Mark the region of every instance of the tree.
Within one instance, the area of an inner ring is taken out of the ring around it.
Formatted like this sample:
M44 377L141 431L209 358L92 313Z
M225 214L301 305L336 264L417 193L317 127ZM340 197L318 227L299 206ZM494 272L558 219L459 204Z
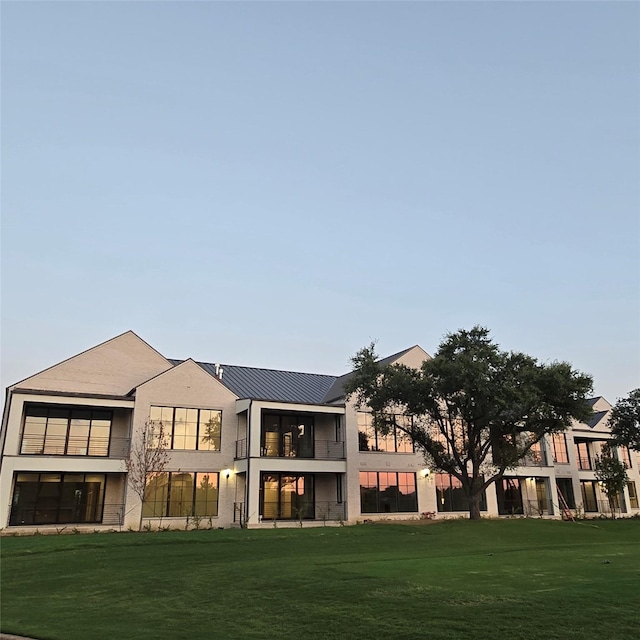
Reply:
M546 435L565 431L573 420L585 421L592 413L586 399L592 388L592 377L576 371L567 363L559 362L544 364L525 354L503 351L492 341L486 328L477 326L470 330L460 330L445 337L433 358L425 361L418 370L402 365L382 365L378 362L374 344L359 351L352 359L354 370L345 387L347 397L355 397L356 406L367 406L372 410L374 427L385 434L394 428L406 433L423 453L427 464L436 470L450 474L460 481L469 502L470 519L480 519L481 498L487 487L504 476L506 470L514 467ZM398 414L412 415L412 420L395 420Z
M618 503L618 498L628 480L628 476L624 464L614 457L611 447L607 444L604 444L601 455L596 457L595 464L595 477L600 482L612 508L612 513L615 518L615 507Z
M630 391L628 397L618 399L611 412L609 419L609 423L615 444L619 446L625 446L636 451L640 451L640 388Z
M167 437L162 422L152 423L146 421L139 436L132 445L130 455L126 462L126 467L128 475L127 480L129 485L139 498L141 502L141 507L139 525L139 531L142 527L143 510L149 484L162 473L168 464L169 456L167 448Z

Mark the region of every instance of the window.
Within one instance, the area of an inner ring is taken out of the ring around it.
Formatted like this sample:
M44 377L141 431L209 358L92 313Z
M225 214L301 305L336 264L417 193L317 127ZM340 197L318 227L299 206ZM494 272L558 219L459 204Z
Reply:
M75 523L99 523L102 519L105 483L105 474L61 473L16 473L10 519L10 525L29 525Z
M62 408L61 407L26 405L20 453L29 455L33 454L79 456L108 456L112 418L112 412L103 410Z
M555 463L562 464L569 464L566 436L563 432L559 434L553 434L551 439L553 450L553 459Z
M627 482L627 486L629 497L630 508L638 509L639 507L638 495L635 483L634 481Z
M414 453L413 443L410 437L399 428L392 427L387 435L384 435L374 428L372 421L372 414L364 412L358 412L358 424L359 446L359 451L410 453ZM393 417L398 425L410 430L412 418L411 416L395 415Z
M571 478L557 478L556 481L557 489L559 493L561 507L565 507L565 503L567 508L574 509L576 508L573 486L573 482Z
M313 475L307 474L302 475L283 473L263 473L261 477L260 512L261 517L268 520L285 519L315 519L314 480Z
M312 416L292 414L277 414L265 413L262 417L262 455L270 457L283 457L314 458L314 421Z
M585 512L598 512L598 507L596 495L596 481L581 481L581 490L583 502L583 507Z
M370 513L417 512L416 474L400 472L360 472L361 513Z
M586 441L576 442L576 449L579 469L584 470L588 470L592 469L591 461L588 444Z
M221 437L221 411L217 410L163 407L151 406L149 420L153 429L162 424L167 448L179 450L193 450L220 451Z
M619 460L624 464L627 469L631 468L631 459L630 452L628 447L623 446L618 448L619 454Z
M148 480L143 507L143 518L163 517L218 516L218 494L219 474L211 472L179 472L164 472L155 474Z
M436 473L435 478L437 501L437 510L440 512L446 512L469 511L469 503L461 483L456 477L445 473ZM486 499L486 493L483 491L481 499L481 504L480 508L483 512L487 510Z
M503 478L502 481L496 481L496 490L498 506L498 511L499 515L520 515L524 514L524 507L522 497L521 482L519 478Z

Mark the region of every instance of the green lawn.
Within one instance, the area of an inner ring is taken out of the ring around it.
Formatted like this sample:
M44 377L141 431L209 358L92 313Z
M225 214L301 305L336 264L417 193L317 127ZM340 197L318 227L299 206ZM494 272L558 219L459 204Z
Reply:
M313 639L507 639L598 638L627 640L640 637L640 521L602 521L578 523L532 520L491 520L479 522L454 521L423 525L365 525L341 528L208 531L74 535L2 538L2 630L50 640L188 640L201 638L286 640Z

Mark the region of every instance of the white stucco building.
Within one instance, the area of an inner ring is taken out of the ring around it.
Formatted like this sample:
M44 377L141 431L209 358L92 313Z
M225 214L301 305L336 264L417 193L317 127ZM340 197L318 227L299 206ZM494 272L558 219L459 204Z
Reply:
M306 524L384 518L449 517L466 513L465 497L454 478L427 471L422 456L398 433L382 437L371 428L369 415L344 400L341 377L167 359L135 334L127 332L8 387L2 425L0 480L0 528L137 528L142 513L144 524L183 527L188 523L208 527L293 525L302 519ZM607 418L611 406L603 397L592 400L594 414L589 424L575 424L567 433L544 441L532 456L498 485L489 488L483 506L487 515L521 515L562 517L562 501L593 516L616 509L623 515L638 513L639 460L637 454L618 449L616 454L627 463L630 482L612 506L595 480L593 462L608 437ZM168 466L150 481L144 506L127 481L126 460L146 424L162 424L170 446ZM417 367L428 356L418 345L383 360Z

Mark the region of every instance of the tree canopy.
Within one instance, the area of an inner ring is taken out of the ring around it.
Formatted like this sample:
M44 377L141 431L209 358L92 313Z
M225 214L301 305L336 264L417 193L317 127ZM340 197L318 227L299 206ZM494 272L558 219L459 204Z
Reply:
M640 452L640 388L630 391L628 397L618 399L612 410L609 418L609 422L614 439L614 443L620 446L625 446Z
M383 433L395 428L406 433L424 454L426 461L433 469L450 474L459 480L469 501L471 519L479 519L481 497L486 488L515 466L547 434L559 433L567 429L573 420L585 421L592 413L586 399L592 388L592 377L575 370L566 362L542 363L523 353L502 351L491 338L488 328L477 326L470 330L461 330L447 335L432 358L425 361L419 370L399 364L379 364L374 343L359 351L352 359L354 371L344 388L348 397L355 397L356 405L370 407L374 426ZM395 422L396 414L410 415L414 419Z

